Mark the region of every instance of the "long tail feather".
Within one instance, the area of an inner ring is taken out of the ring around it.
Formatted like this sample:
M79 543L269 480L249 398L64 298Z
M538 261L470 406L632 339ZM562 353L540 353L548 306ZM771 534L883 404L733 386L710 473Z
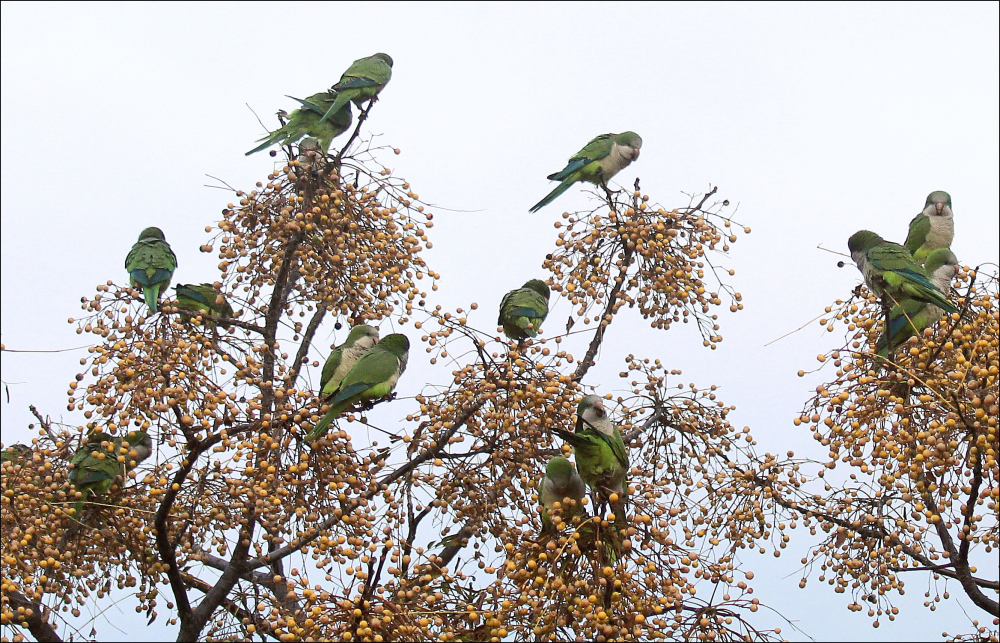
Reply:
M245 153L245 157L268 148L284 138L285 134L282 128L270 134L270 135L258 140L264 140L261 144L255 148Z
M146 304L149 309L150 313L154 313L158 311L158 301L159 287L158 283L153 285L145 286L143 290L144 299Z
M310 444L321 437L326 433L328 427L337 416L336 407L331 407L327 412L306 436L304 441L308 444Z
M536 212L553 201L555 199L566 191L573 183L564 181L554 189L540 201L529 210L531 212Z

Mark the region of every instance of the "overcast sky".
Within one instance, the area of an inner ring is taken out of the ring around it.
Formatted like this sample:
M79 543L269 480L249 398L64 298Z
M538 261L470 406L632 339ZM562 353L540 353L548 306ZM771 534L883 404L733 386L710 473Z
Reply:
M2 292L2 341L9 350L60 350L86 343L65 320L80 313L78 299L109 279L125 284L124 258L142 227L161 226L180 261L174 282L212 281L218 258L197 251L231 195L205 186L208 174L248 189L274 167L267 153L243 156L265 132L248 105L271 127L275 111L333 84L352 60L383 50L395 59L394 74L364 130L403 151L381 159L410 182L423 199L455 211L437 210L427 263L442 275L439 302L451 308L477 301L482 309L471 323L491 329L502 293L542 273L540 263L553 244L558 214L588 206L586 192L575 188L535 215L527 210L552 188L546 178L597 133L634 130L644 138L641 158L617 178L628 186L637 175L652 199L673 208L713 186L739 208L736 219L754 230L733 246L734 285L744 296L745 312L721 314L724 341L716 352L704 349L693 327L654 332L628 310L610 331L599 368L614 391L623 356L634 351L684 371L683 381L721 385L720 398L737 406L733 424L750 426L765 450L825 458L825 451L791 423L819 380L794 375L843 339L813 325L775 344L764 345L809 321L837 298L847 298L861 276L818 245L845 253L848 235L866 227L900 243L928 193L941 188L952 193L957 229L953 250L966 265L998 261L998 4L942 4L672 5L596 4L523 5L307 4L148 5L2 4ZM798 556L768 557L746 559L758 575L758 595L817 639L871 637L870 620L846 610L847 599L813 581L808 592L795 589ZM11 396L0 403L4 444L28 439L29 404L74 425L81 420L65 413L65 390L85 351L2 354L2 378ZM924 586L913 577L901 619L878 630L884 640L932 639L971 628L955 602L933 614L920 607ZM426 381L419 366L400 383L400 394L413 394ZM565 320L570 306L558 301L550 319ZM101 637L116 636L106 624Z

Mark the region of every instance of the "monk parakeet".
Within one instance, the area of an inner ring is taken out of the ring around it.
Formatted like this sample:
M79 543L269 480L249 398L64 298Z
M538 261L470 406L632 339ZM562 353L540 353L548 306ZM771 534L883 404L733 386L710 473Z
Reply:
M551 458L547 466L545 475L538 487L539 501L543 509L541 517L543 527L542 533L551 533L555 528L550 513L557 502L561 504L563 521L570 521L572 516L584 514L582 501L586 492L585 483L569 460L561 455ZM564 503L567 498L574 500L575 504Z
M177 259L160 229L155 227L148 227L142 231L126 258L125 267L129 273L131 286L143 292L146 305L151 312L157 312L159 305L159 296L169 286L172 275L177 266Z
M611 421L606 412L601 398L595 395L587 395L578 403L576 431L572 433L554 427L554 432L573 447L580 476L602 499L607 499L613 493L618 494L619 499L614 508L621 518L620 512L626 492L626 477L629 467L629 458L621 433Z
M222 293L216 290L212 283L203 283L201 284L178 284L174 287L177 294L177 303L178 308L199 312L203 311L216 317L225 318L233 317L234 311ZM183 322L190 322L192 318L189 314L182 312L180 316ZM206 326L214 326L216 322L206 321Z
M18 443L11 445L2 451L0 451L0 462L11 462L15 464L20 462L31 453L32 449L26 445Z
M501 301L498 324L503 326L504 332L510 339L518 341L537 336L542 324L548 314L548 303L550 294L548 286L541 280L533 279L525 283L521 288L508 292Z
M598 185L604 185L616 174L638 158L642 142L638 134L629 131L619 134L603 134L590 141L586 146L570 159L566 167L561 171L547 176L549 180L561 181L559 185L530 209L531 213L537 211L565 192L574 182L585 181Z
M928 195L924 208L910 223L907 238L903 245L914 257L917 263L923 264L930 252L937 249L950 247L954 237L954 220L950 194L943 191L935 191ZM928 270L928 275L933 271Z
M147 432L135 430L124 437L113 437L101 431L89 434L86 443L82 445L72 457L68 479L77 491L82 493L82 499L74 505L78 519L85 502L93 495L100 495L107 492L119 476L147 458L152 452L152 442ZM126 442L128 450L123 452Z
M350 127L353 118L350 104L341 103L330 118L324 120L324 116L334 103L337 96L334 92L328 91L312 95L306 99L291 98L299 102L301 106L290 114L286 124L259 140L264 142L245 154L248 156L276 144L291 144L308 135L315 138L319 150L325 155L332 140L344 132Z
M887 296L894 305L909 299L933 304L949 312L958 312L957 308L934 285L927 277L923 269L903 246L885 240L873 232L863 230L857 232L850 237L848 244L853 259L864 276L868 288L878 297Z
M345 342L334 349L326 360L321 375L320 386L322 395L329 395L339 388L340 384L359 358L366 352L378 343L378 329L365 324L360 324L352 327Z
M306 442L311 442L322 436L332 421L358 402L374 400L387 396L393 391L400 376L406 368L408 357L409 341L403 334L390 334L360 357L344 377L339 386L326 398L331 407L306 437Z
M384 53L378 53L371 56L354 61L338 82L330 90L336 92L336 99L328 108L322 119L323 122L349 101L353 101L359 108L364 102L375 98L391 78L393 62L392 58Z
M891 346L896 347L938 321L945 312L938 306L912 299L906 299L892 306L889 315L889 331L888 336L891 340ZM958 261L953 252L947 248L940 248L928 254L924 268L935 288L946 295L950 292L952 279L954 278ZM889 345L886 341L886 336L884 332L876 344L877 354L884 357L888 355Z

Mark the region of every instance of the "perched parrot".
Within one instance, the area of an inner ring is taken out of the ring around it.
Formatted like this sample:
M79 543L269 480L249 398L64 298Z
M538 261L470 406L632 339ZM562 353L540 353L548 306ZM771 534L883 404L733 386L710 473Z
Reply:
M244 154L248 156L276 144L291 144L306 136L314 137L320 151L325 155L332 140L349 129L353 119L350 105L342 103L330 119L323 119L328 109L333 105L337 96L334 92L329 91L312 95L305 100L289 97L299 102L301 106L290 114L286 123L258 141L264 141L257 147Z
M543 528L541 533L552 533L555 529L550 513L554 508L555 503L560 503L562 508L562 516L565 521L571 520L572 516L584 514L582 501L586 493L585 483L569 460L561 455L551 458L547 466L545 475L538 487L539 501L543 509L541 516ZM574 500L575 504L563 504L566 498Z
M393 63L392 57L384 53L377 53L371 56L354 61L338 82L330 90L336 92L336 99L328 108L320 122L327 120L331 113L335 112L351 100L360 108L364 102L375 98L391 78Z
M0 462L11 462L15 464L20 462L31 453L32 449L26 445L18 443L11 445L2 451L0 451Z
M911 337L920 333L926 328L936 323L944 313L940 307L912 299L905 299L892 307L889 314L889 335L892 347L897 347ZM935 288L946 295L950 292L951 282L955 275L958 261L953 252L947 248L940 248L928 254L924 268ZM876 344L876 353L883 357L888 356L888 346L884 332Z
M864 277L869 289L877 296L887 295L895 305L908 299L934 304L948 312L958 312L957 308L948 300L945 294L938 290L927 277L923 269L903 246L885 240L873 232L861 230L851 236L848 243L851 255Z
M498 324L503 326L504 332L510 339L519 341L537 335L548 313L548 303L550 294L548 286L541 280L533 279L525 283L521 288L508 292L501 301Z
M352 327L345 342L334 349L326 360L321 375L320 386L322 395L329 395L334 392L357 361L363 354L378 343L378 329L365 324L360 324Z
M151 312L157 312L159 305L159 296L169 286L172 275L177 266L177 259L159 228L149 227L141 232L137 241L131 249L125 260L125 267L129 274L132 287L140 289L144 295L145 303Z
M311 442L322 436L331 422L356 403L382 398L392 393L400 376L405 370L408 358L409 341L403 334L390 334L380 341L357 360L336 389L326 398L331 407L306 437L306 442Z
M626 493L626 477L629 467L629 458L621 433L607 415L600 397L593 395L587 395L578 403L576 431L571 433L555 427L552 431L573 447L580 476L602 499L608 499L611 493L618 494L619 499L615 506L616 518L623 518L623 503Z
M619 134L603 134L590 141L586 146L570 159L566 167L561 171L547 176L549 180L560 181L559 185L529 210L534 213L547 205L564 192L575 182L585 181L598 185L604 185L616 174L638 158L642 142L641 138L635 133L630 131Z
M230 318L234 316L234 311L222 293L216 290L212 283L203 283L198 285L190 284L178 284L174 287L177 294L177 307L192 311L203 311L216 317L223 318ZM180 315L182 321L191 322L191 315L183 312ZM216 322L206 321L206 326L214 326Z
M914 257L917 263L923 264L931 251L938 249L946 249L950 247L954 237L954 220L950 194L943 191L935 191L928 195L924 208L910 223L907 237L903 245ZM928 275L933 271L928 270Z
M125 437L113 437L99 430L89 435L86 443L82 445L72 457L71 462L72 467L68 476L69 481L77 491L82 492L82 498L73 506L76 510L75 516L79 518L84 505L91 495L101 495L108 491L119 476L147 458L152 453L152 442L147 432L134 430ZM129 450L126 454L121 454L121 448L127 443ZM119 455L123 457L125 467L118 459Z

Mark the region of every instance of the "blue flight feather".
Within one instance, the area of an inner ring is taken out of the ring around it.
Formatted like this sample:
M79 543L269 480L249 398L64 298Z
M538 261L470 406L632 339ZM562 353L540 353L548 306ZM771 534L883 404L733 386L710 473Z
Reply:
M585 166L588 163L593 159L581 158L570 160L570 163L562 170L552 174L547 177L550 180L556 180L560 181L566 179L573 173Z
M145 287L154 284L161 282L170 278L172 274L172 271L160 268L157 268L151 277L147 275L146 269L137 269L130 272L130 276L138 283Z

